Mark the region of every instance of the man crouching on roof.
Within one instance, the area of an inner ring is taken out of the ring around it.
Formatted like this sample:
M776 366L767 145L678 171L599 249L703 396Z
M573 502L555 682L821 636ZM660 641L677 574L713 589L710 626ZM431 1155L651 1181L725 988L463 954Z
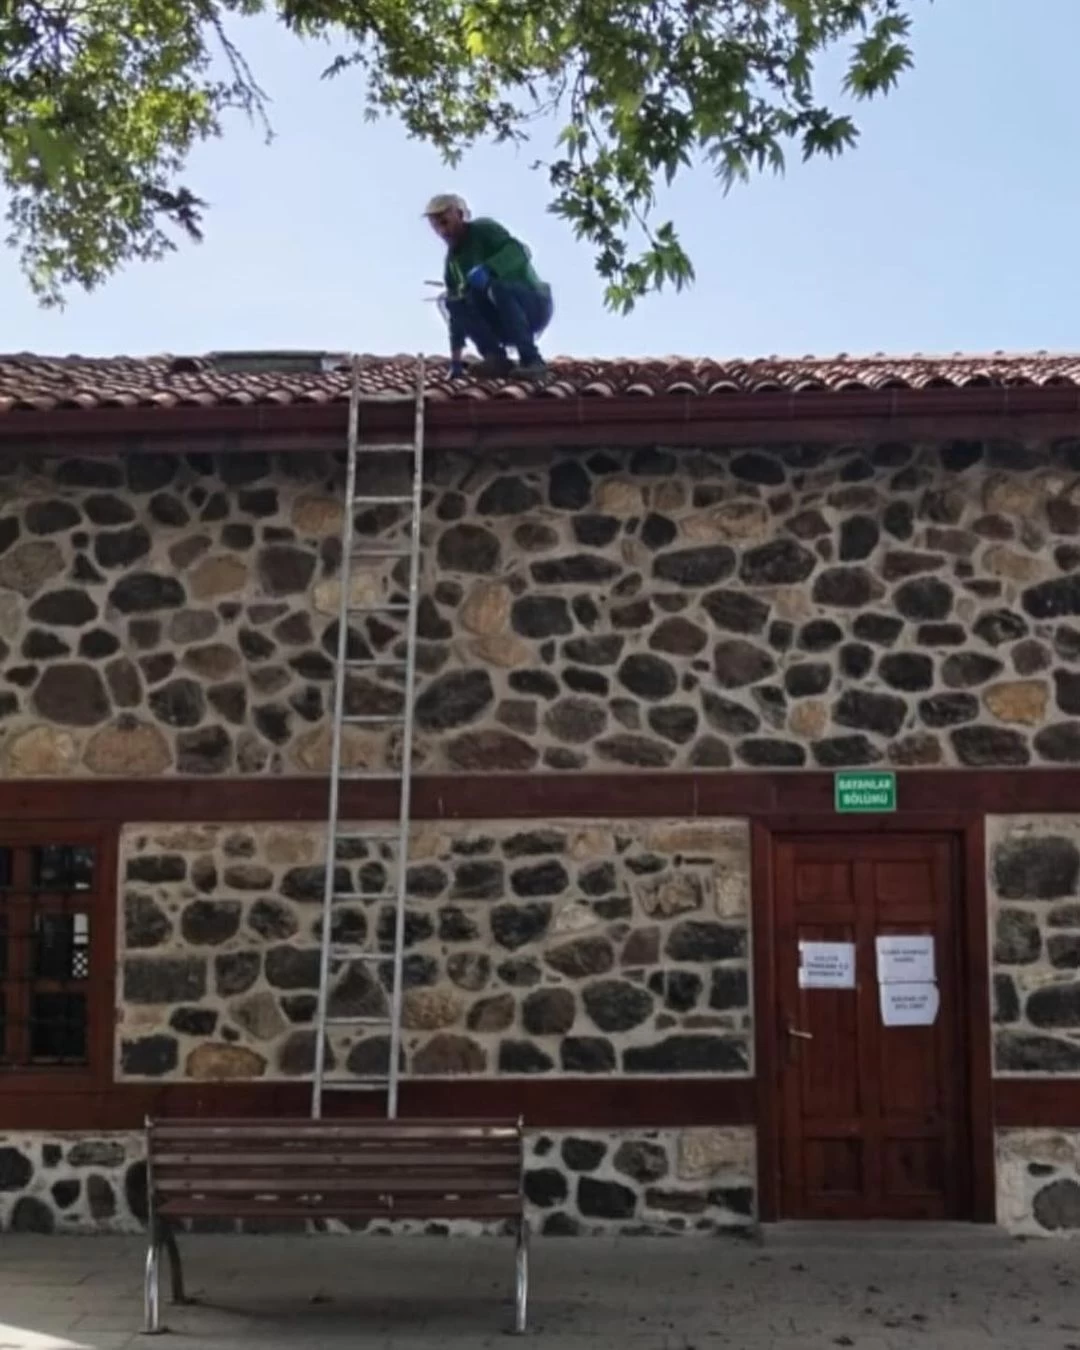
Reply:
M534 270L529 249L493 219L471 219L466 203L458 196L447 194L434 197L424 212L438 236L446 243L445 282L450 329L451 375L459 378L467 373L485 377L509 376L540 377L547 371L535 341L551 321L553 310L552 291ZM466 369L463 359L465 345L470 339L482 357L480 362ZM516 349L520 364L515 368L507 353L507 346Z

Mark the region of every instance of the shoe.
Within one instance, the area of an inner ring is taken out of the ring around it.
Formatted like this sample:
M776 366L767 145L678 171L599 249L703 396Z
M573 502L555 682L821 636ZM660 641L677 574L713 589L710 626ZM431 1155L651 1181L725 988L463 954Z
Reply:
M469 368L469 374L479 378L507 378L514 370L513 362L504 354L492 356L488 356Z
M538 356L530 360L522 362L515 370L515 375L524 379L544 379L548 374L548 368L543 359Z

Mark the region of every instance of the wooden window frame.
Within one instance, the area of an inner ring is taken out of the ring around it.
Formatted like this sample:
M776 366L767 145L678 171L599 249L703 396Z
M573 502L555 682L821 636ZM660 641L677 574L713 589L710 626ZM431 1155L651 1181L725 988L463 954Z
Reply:
M87 1062L69 1067L24 1065L0 1066L0 1094L42 1094L98 1091L112 1084L115 1022L114 999L117 942L117 905L118 827L103 823L59 819L53 822L0 823L0 846L21 850L43 846L79 846L93 848L95 854L94 885L85 895L89 917L89 966L86 981L87 1011Z

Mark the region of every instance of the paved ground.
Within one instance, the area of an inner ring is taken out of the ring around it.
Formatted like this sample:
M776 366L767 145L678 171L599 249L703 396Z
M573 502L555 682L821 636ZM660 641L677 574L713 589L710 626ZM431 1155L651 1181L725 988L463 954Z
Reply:
M523 1345L539 1350L818 1350L839 1346L882 1350L1080 1350L1080 1248L1066 1244L939 1240L920 1243L878 1235L847 1243L809 1234L762 1246L718 1240L548 1240L534 1244L532 1328ZM184 1243L190 1286L200 1301L192 1307L168 1311L172 1335L157 1341L132 1334L139 1324L141 1243L125 1239L0 1236L0 1350L274 1350L360 1346L391 1350L508 1350L512 1244L465 1239L195 1238Z

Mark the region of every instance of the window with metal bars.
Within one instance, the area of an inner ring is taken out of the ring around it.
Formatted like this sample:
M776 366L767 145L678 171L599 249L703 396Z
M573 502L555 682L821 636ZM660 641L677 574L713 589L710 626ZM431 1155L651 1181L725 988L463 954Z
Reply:
M0 833L0 1070L83 1068L90 1062L90 947L100 870L96 847L86 843L5 843Z

